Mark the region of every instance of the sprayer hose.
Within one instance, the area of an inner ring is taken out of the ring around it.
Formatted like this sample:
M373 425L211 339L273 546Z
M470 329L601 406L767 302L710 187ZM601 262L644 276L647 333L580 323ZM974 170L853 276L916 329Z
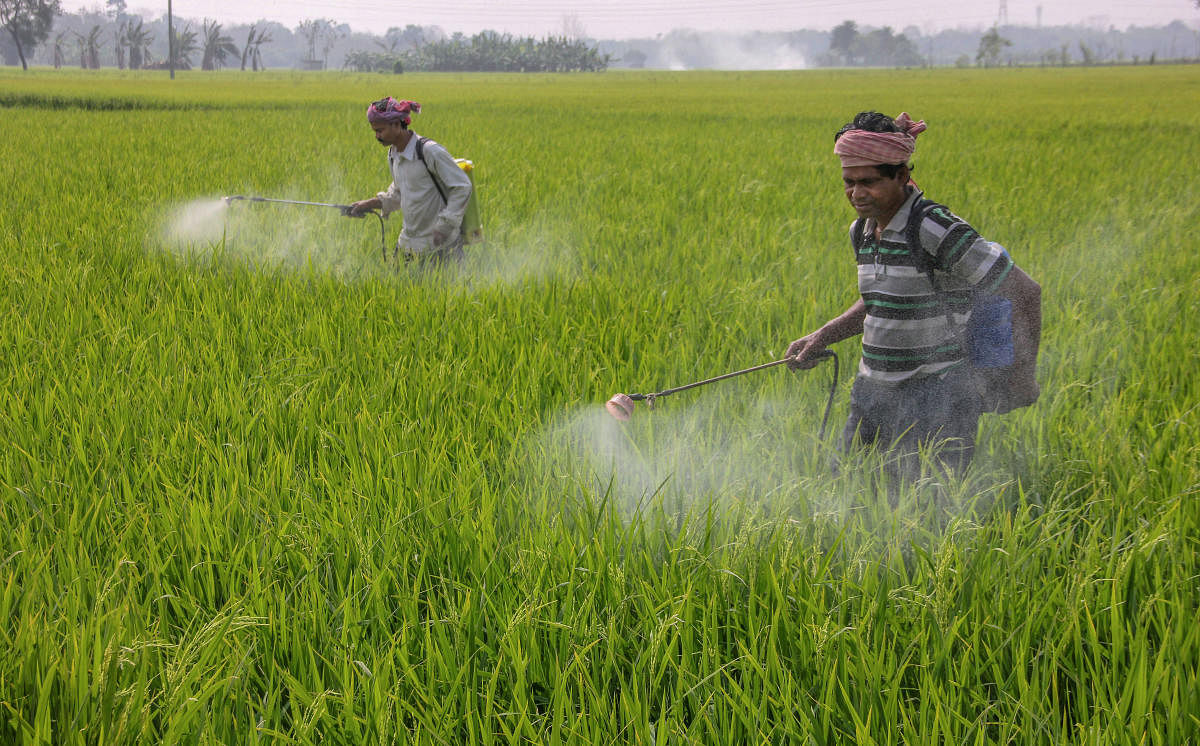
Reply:
M387 260L386 239L386 229L381 212L371 211L371 214L375 215L379 220L381 235L381 251L382 259L386 264Z
M823 441L835 396L837 384L839 377L839 359L835 353L829 350L833 363L833 370L829 392L819 433L818 440Z

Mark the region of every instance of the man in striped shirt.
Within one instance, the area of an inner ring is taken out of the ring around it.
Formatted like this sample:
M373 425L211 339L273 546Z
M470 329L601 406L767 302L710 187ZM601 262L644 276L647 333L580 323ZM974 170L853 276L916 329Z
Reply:
M862 112L835 135L835 153L841 158L844 192L858 216L850 231L858 267L859 299L842 314L787 347L786 357L794 358L793 369L815 366L814 354L839 341L862 333L862 355L852 392L850 413L843 435L843 452L858 442L890 450L888 471L895 477L912 481L920 475L920 449L932 447L941 468L960 472L972 458L979 415L988 410L964 348L965 330L976 294L993 294L1011 301L1015 360L1007 372L1016 379L1026 402L1037 397L1037 384L1033 376L1040 330L1040 286L1014 264L1003 247L981 237L972 227L943 207L926 208L920 191L910 178L916 135L925 129L925 122L914 122L904 113L894 120L876 112ZM914 208L919 211L913 230L908 229Z

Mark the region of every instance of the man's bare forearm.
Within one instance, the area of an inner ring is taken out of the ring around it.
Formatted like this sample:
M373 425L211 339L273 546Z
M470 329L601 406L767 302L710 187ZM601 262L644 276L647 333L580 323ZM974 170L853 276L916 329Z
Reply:
M839 316L829 321L813 334L822 345L834 344L848 338L862 334L866 313L866 307L864 301L860 298L852 306Z
M789 367L796 369L806 368L816 364L818 353L829 345L862 333L866 314L865 303L860 299L842 314L826 323L821 328L791 343L785 353L785 357L794 358L795 362L789 363Z

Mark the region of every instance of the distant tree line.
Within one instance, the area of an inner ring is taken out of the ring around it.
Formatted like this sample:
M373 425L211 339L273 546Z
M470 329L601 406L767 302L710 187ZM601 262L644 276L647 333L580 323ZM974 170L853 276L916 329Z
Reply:
M402 51L360 51L346 54L344 67L361 72L448 71L514 72L598 72L607 69L610 58L582 40L552 37L539 40L532 37L518 37L485 30L468 38L459 32L446 39L422 40L413 48Z
M85 11L63 17L64 23L55 24L61 14L60 0L0 0L0 22L23 67L27 67L28 52L44 43L50 65L56 68L77 64L82 69L99 69L104 61L121 69L164 69L172 63L180 70L191 69L199 56L199 67L204 70L217 70L240 61L243 70L248 62L255 70L262 69L261 45L271 40L271 34L252 25L246 42L240 51L233 38L224 32L221 23L205 19L199 32L192 30L190 23L184 22L173 30L166 55L157 58L152 49L158 34L143 18L125 13L125 0L107 0L108 12ZM7 52L9 48L0 42L0 51ZM60 29L51 35L56 24Z
M861 33L854 21L847 20L832 30L828 52L819 62L826 66L912 67L924 64L924 59L913 42L904 33L896 34L890 26Z
M87 70L111 65L120 69L165 69L173 63L176 70L239 68L243 70L266 70L269 64L276 67L312 66L314 56L322 69L326 66L331 50L349 34L348 27L323 19L303 21L293 32L277 22L262 21L227 29L215 20L194 21L176 16L170 34L165 14L155 20L126 12L126 0L105 0L106 9L94 8L63 15L58 0L0 0L0 58L6 64L49 64L57 68L76 65ZM283 49L274 50L271 44L281 39Z
M9 33L0 38L0 53L8 64L25 63L35 48L40 48L40 64L97 69L103 65L127 69L164 69L172 64L178 70L214 70L238 66L243 70L263 70L270 66L321 70L340 65L344 69L381 72L422 71L511 71L544 72L602 71L608 67L611 58L583 39L562 37L538 39L485 31L468 37L458 32L448 37L438 26L390 27L382 37L357 32L330 19L306 19L290 30L278 23L261 21L248 27L235 25L227 32L221 23L205 18L197 29L191 21L177 17L169 35L165 18L149 19L127 13L125 0L106 0L106 10L85 10L63 15L58 0L0 0L0 23Z
M153 18L127 13L125 0L105 0L104 5L63 15L59 0L0 0L0 58L5 64L161 69L173 64L178 69L266 68L343 69L392 73L406 71L512 71L545 72L596 71L618 66L669 69L791 69L805 67L872 67L1042 65L1095 65L1200 60L1200 33L1179 21L1159 27L1100 28L1092 26L999 26L984 30L952 29L923 33L917 26L869 28L848 20L830 31L722 32L673 31L650 39L598 40L585 38L581 28L541 40L487 31L468 37L460 33L448 35L436 26L391 27L382 35L355 31L330 19L307 19L292 29L270 20L226 28L216 21L177 18L169 35L165 16Z
M867 28L848 20L831 31L808 30L746 33L675 31L653 38L599 41L598 50L613 57L610 67L667 69L779 69L803 67L1025 66L1052 66L1131 64L1151 64L1161 61L1200 61L1200 32L1179 21L1159 26L1131 26L1125 29L1082 25L1042 27L1003 25L982 29L943 29L935 32L910 25L901 30Z

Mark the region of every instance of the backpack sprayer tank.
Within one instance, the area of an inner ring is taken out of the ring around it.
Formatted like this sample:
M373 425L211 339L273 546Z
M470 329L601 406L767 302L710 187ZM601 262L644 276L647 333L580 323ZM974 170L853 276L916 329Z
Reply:
M474 166L471 160L460 158L455 158L455 163L465 172L472 184L472 188L463 219L461 230L465 244L483 243L484 239L482 224L478 205L477 194L473 172Z
M465 244L483 243L484 239L482 226L473 171L475 166L471 160L455 157L454 161L467 176L472 186L471 193L468 200L460 230ZM425 158L424 151L427 142L433 142L428 138L418 137L415 148L416 156L424 165L443 202L448 203L446 187Z

